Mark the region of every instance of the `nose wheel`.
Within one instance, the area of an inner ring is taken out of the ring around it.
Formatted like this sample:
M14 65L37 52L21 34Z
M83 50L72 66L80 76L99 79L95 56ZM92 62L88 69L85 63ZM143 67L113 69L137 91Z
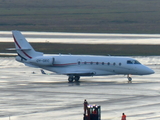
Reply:
M130 75L127 75L128 81L129 82L133 81L132 80L132 76L131 78Z
M128 77L128 81L132 81L132 78L130 77Z

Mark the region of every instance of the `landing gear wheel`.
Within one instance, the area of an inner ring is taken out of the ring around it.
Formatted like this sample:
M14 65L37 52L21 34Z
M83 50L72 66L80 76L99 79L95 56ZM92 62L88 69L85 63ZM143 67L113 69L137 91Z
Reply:
M73 76L69 76L68 80L70 84L72 81L73 83Z
M131 79L130 74L127 75L128 81L128 83L132 83L132 77Z
M131 77L130 77L128 77L128 81L130 81L131 83L132 79Z
M74 80L75 78L75 82L78 82L80 78L80 76L75 76Z

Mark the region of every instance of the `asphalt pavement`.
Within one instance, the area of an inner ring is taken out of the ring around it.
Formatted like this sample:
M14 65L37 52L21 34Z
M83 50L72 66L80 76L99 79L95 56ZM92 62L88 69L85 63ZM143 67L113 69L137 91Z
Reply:
M159 56L145 57L138 56L140 57L134 57L138 60L154 70L155 74L151 75L141 76L132 76L133 80L132 83L128 83L126 76L121 75L111 76L89 77L82 77L79 83L68 83L67 76L61 75L51 74L51 72L45 71L48 75L41 75L40 69L27 67L22 64L17 62L11 57L0 58L0 98L0 119L3 120L29 120L27 119L34 120L83 120L83 102L85 98L91 105L95 104L101 106L101 116L102 120L120 120L123 112L127 115L127 120L159 120L160 116L160 75L159 77L160 71Z

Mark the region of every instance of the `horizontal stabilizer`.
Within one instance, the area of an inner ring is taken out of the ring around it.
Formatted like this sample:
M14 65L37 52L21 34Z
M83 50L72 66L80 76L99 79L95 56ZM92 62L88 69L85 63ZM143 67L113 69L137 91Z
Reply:
M11 50L9 51L16 50L16 48L15 48L6 48L6 50Z
M20 49L12 48L6 48L6 50L11 50L9 51L16 50L32 50L29 48L18 48Z

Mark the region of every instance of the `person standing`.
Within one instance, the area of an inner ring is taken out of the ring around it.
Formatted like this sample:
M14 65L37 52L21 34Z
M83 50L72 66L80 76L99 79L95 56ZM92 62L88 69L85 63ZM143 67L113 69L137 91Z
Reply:
M126 116L123 112L122 114L122 116L121 120L126 120Z
M84 113L86 116L86 112L88 104L87 100L85 98L84 103Z

